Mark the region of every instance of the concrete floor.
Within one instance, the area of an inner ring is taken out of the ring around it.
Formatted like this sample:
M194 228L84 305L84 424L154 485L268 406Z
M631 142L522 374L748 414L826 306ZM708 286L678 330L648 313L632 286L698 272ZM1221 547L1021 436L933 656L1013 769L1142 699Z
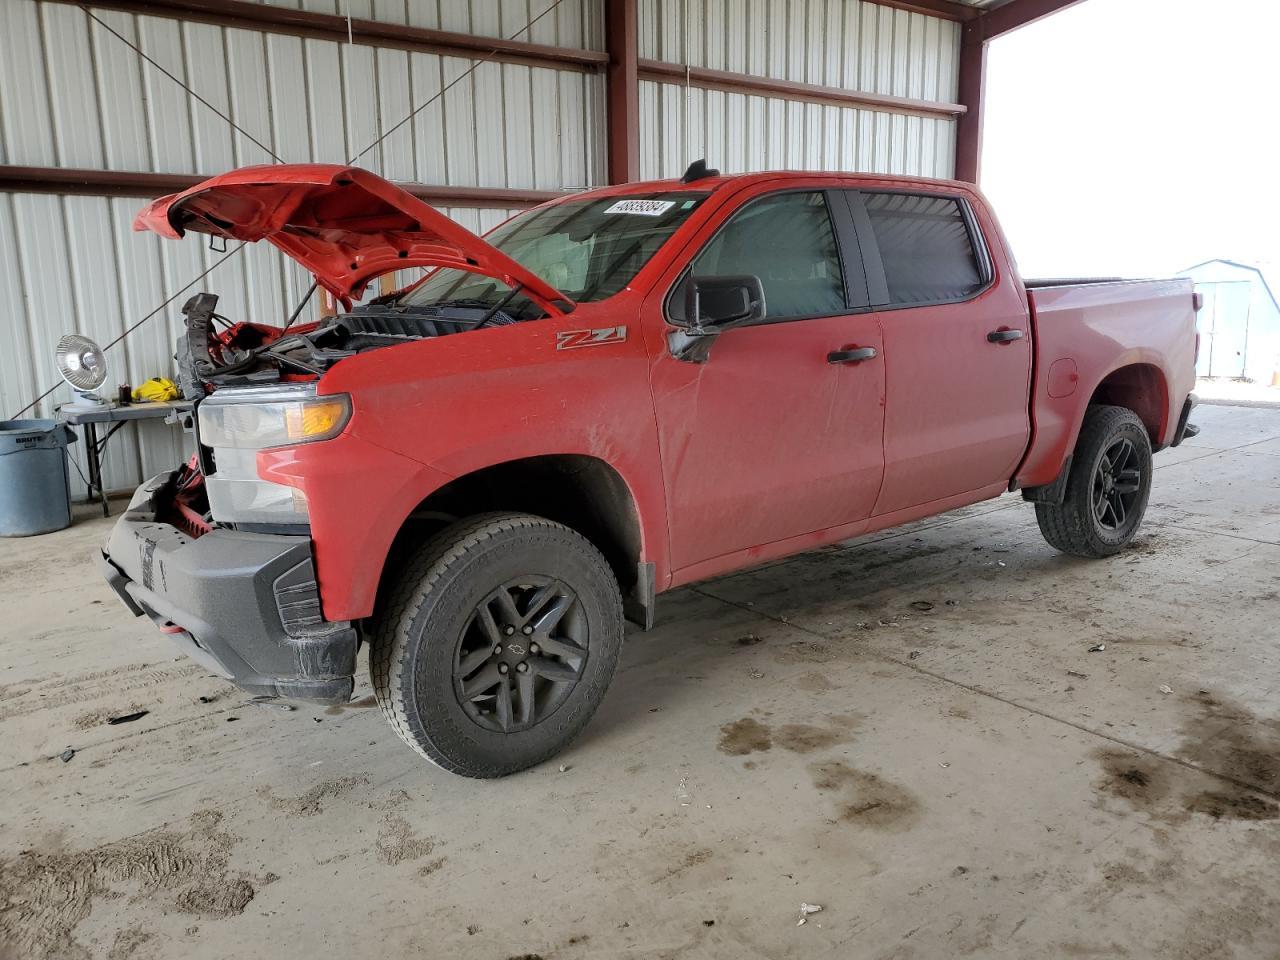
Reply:
M562 761L500 782L453 778L417 759L363 701L344 710L261 708L174 654L160 633L128 617L94 573L90 556L107 523L89 518L64 533L0 546L0 957L324 957L600 958L1280 957L1280 715L1276 681L1280 571L1280 410L1202 407L1200 438L1160 456L1148 522L1131 550L1106 562L1085 562L1057 556L1040 538L1030 509L1013 497L662 597L657 630L632 635L606 704ZM146 709L135 723L107 726L104 718ZM798 928L801 901L824 907Z

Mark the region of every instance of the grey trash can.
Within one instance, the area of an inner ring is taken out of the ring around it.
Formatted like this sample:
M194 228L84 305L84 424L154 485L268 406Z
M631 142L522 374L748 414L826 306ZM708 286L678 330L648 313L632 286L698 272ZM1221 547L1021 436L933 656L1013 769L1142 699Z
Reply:
M70 525L71 517L66 446L76 438L70 428L54 420L0 420L0 536L9 537L31 536L63 529Z

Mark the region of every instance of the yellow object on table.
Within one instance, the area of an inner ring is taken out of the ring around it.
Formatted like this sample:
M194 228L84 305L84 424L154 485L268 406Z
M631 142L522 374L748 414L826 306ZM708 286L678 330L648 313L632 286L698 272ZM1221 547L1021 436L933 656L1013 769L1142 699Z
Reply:
M132 401L137 402L160 402L176 400L179 395L178 387L172 380L162 377L156 377L148 380L134 389L132 393Z

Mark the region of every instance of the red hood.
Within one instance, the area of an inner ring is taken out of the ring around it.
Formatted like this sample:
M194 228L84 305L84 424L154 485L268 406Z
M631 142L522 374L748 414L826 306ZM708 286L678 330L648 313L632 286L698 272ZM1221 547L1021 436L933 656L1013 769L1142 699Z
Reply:
M137 215L133 227L177 239L190 230L250 242L266 239L314 274L321 286L347 302L360 296L369 280L402 268L432 266L452 267L492 277L511 287L518 285L543 307L565 313L574 303L530 271L427 204L380 177L356 167L325 164L288 164L247 167L211 178L183 192L154 200Z

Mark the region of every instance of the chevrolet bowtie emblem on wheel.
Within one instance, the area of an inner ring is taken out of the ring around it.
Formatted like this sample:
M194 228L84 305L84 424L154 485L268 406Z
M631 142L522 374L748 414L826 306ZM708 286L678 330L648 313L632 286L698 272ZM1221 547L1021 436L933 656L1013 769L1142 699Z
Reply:
M562 331L557 336L557 350L563 350L575 348L625 342L627 335L627 327L623 325L613 327L585 330Z
M525 655L526 651L523 646L516 644L509 644L508 648L512 654L519 656Z

